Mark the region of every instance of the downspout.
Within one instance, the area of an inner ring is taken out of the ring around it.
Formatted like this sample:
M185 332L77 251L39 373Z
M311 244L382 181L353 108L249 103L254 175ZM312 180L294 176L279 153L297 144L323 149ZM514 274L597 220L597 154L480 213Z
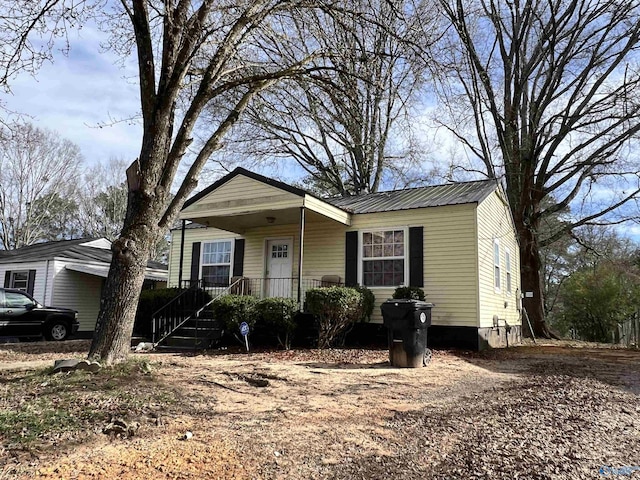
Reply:
M181 229L180 257L179 260L179 271L178 288L182 288L183 272L184 247L185 239L185 228L186 220L182 220Z
M42 301L43 301L44 305L51 305L53 302L51 297L48 302L47 297L48 278L49 272L50 260L46 260L45 273L44 289L44 293Z
M300 209L300 218L299 241L299 248L298 252L299 256L298 261L298 283L297 300L301 311L303 310L302 299L302 283L303 261L304 238L305 220L305 209L304 204Z

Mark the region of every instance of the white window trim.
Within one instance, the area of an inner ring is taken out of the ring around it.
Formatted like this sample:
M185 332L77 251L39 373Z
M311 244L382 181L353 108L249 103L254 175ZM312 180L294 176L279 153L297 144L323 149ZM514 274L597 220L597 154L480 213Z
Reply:
M404 280L403 284L399 286L404 286L408 285L409 271L409 226L387 226L375 228L365 229L358 230L358 250L357 281L359 285L364 285L363 280L363 260L363 234L368 233L381 232L395 230L402 230L404 233L404 250L405 254L403 257L395 257L395 259L403 258L404 262ZM398 286L367 286L367 288L372 290L391 289L397 288ZM385 258L393 259L394 257L387 257Z
M29 270L13 270L12 272L11 270L10 281L10 287L8 288L23 290L21 291L27 292L27 291L29 287ZM26 283L23 289L14 285L15 277L16 274L26 274Z
M212 264L208 264L204 265L203 259L204 259L205 250L204 245L209 244L227 242L231 243L230 259L229 268L230 266L228 283L231 284L231 279L233 276L233 271L235 248L235 238L222 238L224 239L219 239L203 241L201 243L201 247L199 265L199 279L202 280L203 278L203 266L219 266L226 265L226 263Z
M493 241L492 250L493 280L493 284L495 293L501 293L501 280L502 269L500 263L501 258L500 245L499 239L495 238ZM496 246L498 249L498 260L496 264L496 256L495 252ZM497 279L496 278L496 267L498 272Z
M512 265L512 260L511 253L509 248L505 247L504 251L505 259L505 289L508 294L512 294L512 290L513 276L511 270Z

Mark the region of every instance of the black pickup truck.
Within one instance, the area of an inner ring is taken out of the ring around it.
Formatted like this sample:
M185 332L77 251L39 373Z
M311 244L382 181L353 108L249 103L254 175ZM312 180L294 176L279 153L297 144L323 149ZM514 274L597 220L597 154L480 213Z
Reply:
M77 311L70 309L43 306L27 293L21 290L0 288L0 336L6 336L22 338L44 336L46 339L60 341L77 332L79 325L77 318Z

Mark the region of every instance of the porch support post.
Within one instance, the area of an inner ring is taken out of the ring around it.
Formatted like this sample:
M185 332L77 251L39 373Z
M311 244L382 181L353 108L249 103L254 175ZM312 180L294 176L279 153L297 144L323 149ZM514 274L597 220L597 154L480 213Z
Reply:
M181 239L180 248L179 269L178 288L182 288L183 274L184 247L185 239L185 230L186 220L182 220L181 227Z
M305 208L303 205L300 209L300 220L299 233L298 266L298 283L297 300L301 311L303 307L302 300L302 283L303 261L304 240L305 220Z

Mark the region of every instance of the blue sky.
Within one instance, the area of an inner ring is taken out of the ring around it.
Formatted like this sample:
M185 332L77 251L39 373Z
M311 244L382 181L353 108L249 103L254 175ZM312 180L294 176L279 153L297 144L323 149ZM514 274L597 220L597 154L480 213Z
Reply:
M139 153L141 128L138 122L119 121L136 115L139 109L137 86L132 79L136 73L135 65L131 62L123 68L116 64L118 58L110 52L102 52L100 46L101 32L86 26L79 33L73 32L71 39L71 50L66 58L61 52L56 52L54 63L45 64L35 77L23 74L11 82L12 94L1 97L6 107L12 111L24 114L34 125L57 131L62 136L79 145L88 164L96 162L105 163L110 157L117 157L132 161Z
M56 53L53 64L45 64L35 77L25 74L14 79L11 84L12 94L0 97L9 110L24 114L26 118L37 126L57 131L60 135L79 145L87 164L105 163L111 158L121 158L128 162L136 158L139 152L141 137L140 121L126 119L137 116L139 110L138 89L136 83L137 70L134 59L129 59L123 67L114 53L103 51L99 45L105 36L94 27L86 26L81 31L71 33L71 49L67 57L60 52ZM617 227L620 233L640 241L640 224L628 223ZM446 144L439 149L454 148L460 155L460 150L452 145L441 130L437 137ZM199 188L206 187L203 181ZM293 180L284 174L287 180Z

